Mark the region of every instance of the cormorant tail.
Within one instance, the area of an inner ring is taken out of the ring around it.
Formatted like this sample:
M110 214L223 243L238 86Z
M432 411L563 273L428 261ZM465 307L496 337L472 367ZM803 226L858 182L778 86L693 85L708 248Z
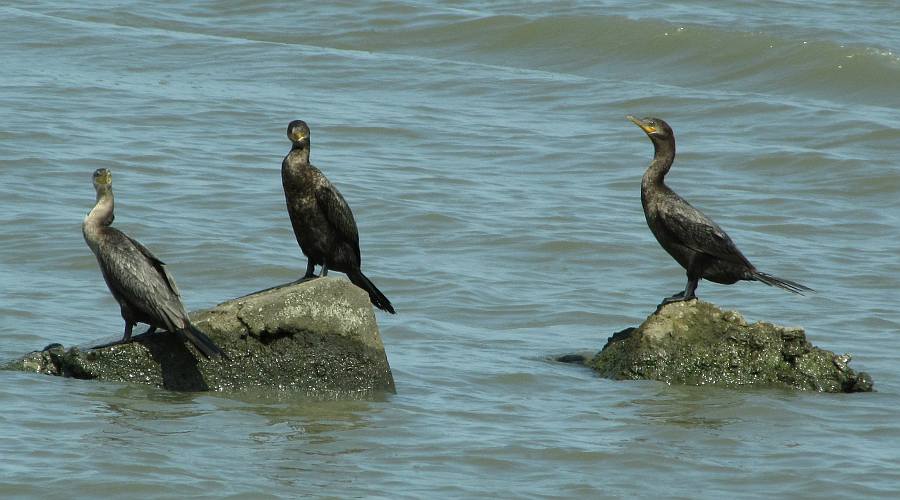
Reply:
M188 321L186 328L181 332L205 357L210 358L218 356L228 359L228 357L223 350L216 345L209 337L195 326Z
M764 283L770 286L778 287L799 295L804 295L804 292L815 292L815 290L793 281L779 278L769 274L753 270L752 275L753 279Z
M369 294L371 303L380 309L395 315L395 311L391 303L383 293L358 269L346 274L351 282L364 290Z

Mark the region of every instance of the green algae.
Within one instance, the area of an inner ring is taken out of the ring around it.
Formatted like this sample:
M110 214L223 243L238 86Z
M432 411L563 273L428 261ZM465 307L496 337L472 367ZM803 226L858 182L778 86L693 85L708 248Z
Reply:
M585 364L604 377L615 379L644 379L661 381L671 384L724 386L729 387L773 387L826 392L864 392L872 390L873 383L870 375L849 369L850 354L838 355L811 345L802 329L783 327L763 322L748 324L738 312L721 310L709 303L696 300L665 305L645 320L639 327L626 329L612 336L602 350Z

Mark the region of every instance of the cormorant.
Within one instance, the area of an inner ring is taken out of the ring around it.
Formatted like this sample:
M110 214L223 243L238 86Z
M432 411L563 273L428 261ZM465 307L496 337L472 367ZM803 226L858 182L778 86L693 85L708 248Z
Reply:
M388 299L361 271L361 257L357 226L350 208L344 198L319 169L309 163L310 145L310 129L303 120L295 120L288 125L287 134L292 143L292 148L282 162L282 179L287 208L297 241L303 253L308 258L307 269L303 279L315 278L315 265L321 265L321 276L326 276L329 268L345 273L352 283L366 291L370 297L370 301L378 308L393 314L395 310Z
M224 352L207 336L191 323L180 299L180 294L174 280L161 261L140 243L111 226L114 219L114 202L111 173L108 169L100 168L93 173L93 183L96 193L96 204L85 218L83 225L83 234L86 242L96 257L103 276L110 291L120 306L122 316L125 321L125 328L122 340L116 344L130 341L134 325L139 322L150 325L146 334L151 334L158 328L181 333L206 357L225 356Z
M760 281L771 286L776 286L797 294L814 291L804 285L767 274L757 270L741 252L726 233L713 221L678 195L663 182L675 158L675 142L673 130L664 120L650 117L638 119L630 115L626 117L641 128L649 137L655 148L654 158L643 175L641 187L641 199L647 223L659 243L687 272L687 285L683 291L663 300L663 304L696 298L695 291L701 278L721 284L732 284L740 280Z

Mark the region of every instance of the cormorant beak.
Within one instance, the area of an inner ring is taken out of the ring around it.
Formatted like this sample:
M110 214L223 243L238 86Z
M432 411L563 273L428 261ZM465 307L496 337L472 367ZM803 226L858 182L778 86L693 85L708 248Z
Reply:
M295 132L290 135L290 139L295 143L299 142L307 138L307 136L301 132Z
M647 124L639 119L631 115L627 115L626 118L642 129L645 133L650 134L657 131L655 127Z

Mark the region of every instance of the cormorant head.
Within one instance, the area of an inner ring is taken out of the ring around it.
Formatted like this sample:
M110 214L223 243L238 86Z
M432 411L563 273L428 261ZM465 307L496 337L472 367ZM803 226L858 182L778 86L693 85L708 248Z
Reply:
M112 178L110 170L105 168L101 168L94 171L92 178L93 183L95 190L99 190L105 188L111 188Z
M674 134L672 129L666 122L661 119L652 117L648 117L640 119L634 117L629 114L626 118L641 128L655 144L657 141L666 142L674 142Z
M307 124L301 120L295 120L290 122L287 129L287 137L291 140L292 144L296 146L309 141L310 130Z

